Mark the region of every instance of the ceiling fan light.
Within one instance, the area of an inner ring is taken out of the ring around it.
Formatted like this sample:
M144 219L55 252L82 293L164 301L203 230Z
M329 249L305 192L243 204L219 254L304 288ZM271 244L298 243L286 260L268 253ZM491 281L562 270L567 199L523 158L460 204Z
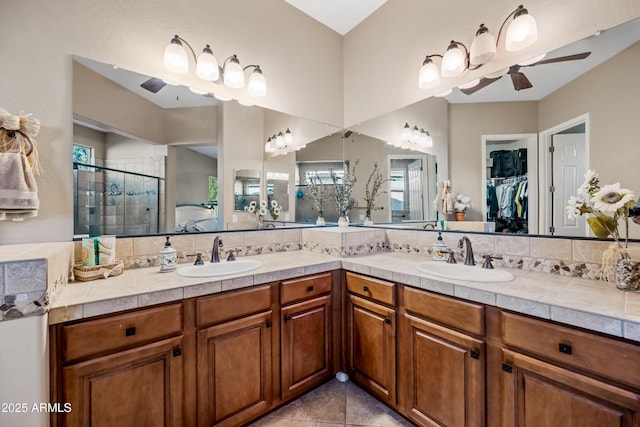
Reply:
M214 93L214 97L219 100L224 102L232 100L232 98L224 95Z
M533 64L545 58L546 57L546 53L542 53L544 54L539 55L519 63L517 64L523 66L524 66Z
M423 63L419 73L419 89L426 89L434 87L439 84L440 80L440 73L437 66L433 62L428 56Z
M470 50L470 55L469 60L471 65L481 65L490 61L496 55L496 38L488 31L487 27L482 24L476 34L476 36L471 45Z
M530 15L526 9L520 7L514 16L514 20L510 24L507 30L506 37L505 47L507 51L517 51L530 46L537 40L537 25L535 19Z
M444 97L448 95L452 92L452 89L450 88L444 91L433 95L433 96L438 97Z
M475 79L473 80L468 82L460 85L457 87L460 89L468 89L474 87L479 84L480 80L479 79Z
M215 81L219 79L219 67L218 63L211 50L209 45L207 44L200 55L197 57L196 73L199 78L203 80L211 81Z
M442 60L441 69L441 75L446 78L458 76L466 69L466 58L465 53L461 50L456 42L452 41L449 46Z
M248 91L251 95L256 96L266 96L267 90L266 81L259 66L255 68L248 81Z
M175 73L184 74L188 72L188 58L187 53L182 44L182 43L177 35L175 35L165 49L164 54L164 66L170 71Z
M224 76L224 85L233 88L240 88L244 87L244 74L242 68L236 55L233 55L225 65L223 74Z

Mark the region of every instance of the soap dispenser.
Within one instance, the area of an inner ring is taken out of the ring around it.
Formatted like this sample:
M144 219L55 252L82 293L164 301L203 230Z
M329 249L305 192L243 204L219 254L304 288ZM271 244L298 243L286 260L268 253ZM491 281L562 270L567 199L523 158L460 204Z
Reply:
M166 241L164 246L159 253L160 261L160 272L171 272L176 270L177 266L177 251L171 246L170 237L166 235Z
M438 232L438 237L436 243L434 243L432 251L433 259L439 261L445 261L447 258L446 253L447 255L447 247L442 238L441 232Z

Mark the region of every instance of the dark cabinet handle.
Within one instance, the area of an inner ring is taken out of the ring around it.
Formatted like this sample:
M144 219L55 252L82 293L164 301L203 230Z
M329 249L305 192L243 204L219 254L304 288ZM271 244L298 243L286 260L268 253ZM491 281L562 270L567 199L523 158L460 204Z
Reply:
M476 350L472 350L471 349L470 356L475 359L479 359L480 357L480 352Z
M569 355L573 354L572 353L572 346L568 344L564 344L560 343L559 346L559 352Z
M134 327L128 327L130 328L126 328L125 332L125 336L134 336L136 333L136 328Z
M173 348L172 355L173 353L173 357L177 357L181 355L181 348L179 347L174 349Z
M363 289L364 292L370 292L369 288L368 286L364 286Z
M285 315L284 320L286 321L290 321L291 319L291 315Z
M268 328L272 327L272 321L267 321L266 323L266 327Z
M307 291L310 292L312 292L314 290L314 286L312 285L311 285L307 287Z
M512 373L513 368L512 365L506 363L502 363L502 369L503 371L508 373Z
M390 318L385 318L385 323L387 324L391 324L392 322Z

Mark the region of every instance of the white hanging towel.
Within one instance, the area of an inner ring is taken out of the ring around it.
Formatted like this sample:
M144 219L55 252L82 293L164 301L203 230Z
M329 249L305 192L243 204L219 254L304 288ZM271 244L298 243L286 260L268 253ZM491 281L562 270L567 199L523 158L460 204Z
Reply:
M37 191L37 186L31 166L25 154L4 152L0 154L0 220L18 220L37 216L37 212L39 207L39 201Z
M434 202L436 210L443 215L450 214L454 212L454 200L450 181L448 180L438 182L438 193Z

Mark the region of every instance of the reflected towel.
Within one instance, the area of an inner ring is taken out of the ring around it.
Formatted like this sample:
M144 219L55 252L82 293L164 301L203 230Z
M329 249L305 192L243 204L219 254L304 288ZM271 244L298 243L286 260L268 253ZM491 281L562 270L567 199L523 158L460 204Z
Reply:
M449 180L447 180L438 182L438 193L434 202L434 206L436 210L440 213L444 215L453 213L454 211L453 203L454 203L452 191L451 184Z
M39 207L39 201L37 193L37 186L31 166L25 155L21 153L5 153L0 153L0 220L19 220L25 218L37 216L37 211Z

